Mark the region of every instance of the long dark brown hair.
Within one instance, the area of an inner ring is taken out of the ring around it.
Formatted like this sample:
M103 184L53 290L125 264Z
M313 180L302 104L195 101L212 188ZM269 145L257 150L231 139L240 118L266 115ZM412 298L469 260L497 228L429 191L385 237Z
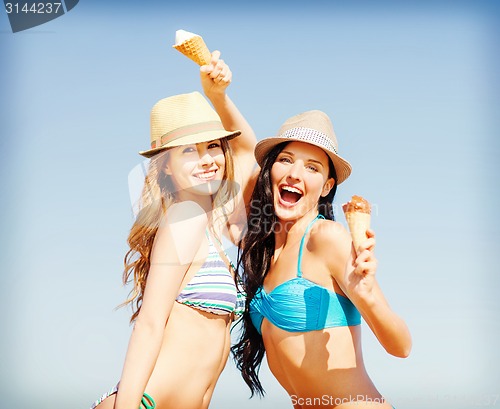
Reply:
M237 367L240 371L244 380L251 390L251 397L256 393L262 397L265 393L258 376L261 363L265 353L262 337L253 325L248 312L250 303L258 290L262 286L269 269L275 246L274 227L278 221L274 211L271 177L271 169L279 154L289 142L283 142L272 149L264 160L261 170L251 197L247 232L239 246L238 259L238 271L243 283L247 295L245 313L242 320L242 333L238 343L232 347L233 356ZM328 195L319 199L318 204L318 212L327 219L334 220L333 207L332 202L337 189L335 168L329 158L329 177L334 178L335 183Z

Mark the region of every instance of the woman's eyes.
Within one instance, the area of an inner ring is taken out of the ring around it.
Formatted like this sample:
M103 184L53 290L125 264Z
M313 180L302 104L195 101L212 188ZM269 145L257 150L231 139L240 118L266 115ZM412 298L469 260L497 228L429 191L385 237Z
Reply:
M281 157L280 159L279 157L279 162L284 163L291 164L293 163L291 159L287 157ZM318 172L318 168L316 166L309 164L310 165L305 165L305 168L313 172Z
M182 151L182 153L191 153L197 151L196 147L194 146L186 146ZM213 142L209 144L208 145L207 149L216 149L221 147L221 144L217 142Z

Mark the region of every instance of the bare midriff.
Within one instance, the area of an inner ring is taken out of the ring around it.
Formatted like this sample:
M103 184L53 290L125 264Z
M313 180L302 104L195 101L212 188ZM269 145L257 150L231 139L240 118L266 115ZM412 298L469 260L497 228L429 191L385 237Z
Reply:
M229 330L232 319L231 315L218 315L206 312L174 302L173 308L165 329L163 341L156 365L146 388L146 392L154 398L159 409L165 408L202 409L207 408L217 380L225 365L229 354L230 344L230 335Z
M361 326L327 328L323 330L295 333L285 331L273 325L265 319L262 325L262 331L269 368L279 382L287 391L295 409L329 408L347 409L351 407L361 409L370 408L374 409L391 408L374 386L367 374L363 362L361 346Z

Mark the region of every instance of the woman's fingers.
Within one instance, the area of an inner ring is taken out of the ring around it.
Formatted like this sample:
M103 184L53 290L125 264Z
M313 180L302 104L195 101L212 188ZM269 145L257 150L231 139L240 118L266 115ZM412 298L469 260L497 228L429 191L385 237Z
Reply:
M212 74L220 60L220 51L216 50L211 54L211 59L209 63L205 65L201 66L200 70L206 73L210 73L212 78L215 78Z
M366 232L366 240L364 240L358 247L357 249L359 253L360 252L366 249L370 249L374 248L375 244L375 233L372 229L367 229Z
M224 69L221 71L219 75L215 80L216 81L223 83L229 84L231 81L232 77L232 73L227 65L226 65Z
M219 92L223 92L231 82L232 78L232 73L227 64L220 57L220 52L216 49L212 54L210 63L199 68L200 69L202 84L206 93Z
M219 60L221 54L219 50L216 50L212 52L211 57L210 65L211 65L215 66Z
M223 78L228 70L229 69L227 65L225 64L223 60L219 59L215 65L214 64L213 69L211 73L211 78L214 79Z
M360 250L359 254L356 258L354 265L356 273L364 275L369 274L374 274L376 270L377 266L377 261L371 248L366 248L362 249L362 247L366 247L364 245L360 246ZM366 241L373 240L373 245L368 244L369 247L374 248L374 239L369 239Z
M214 81L215 83L219 83L222 85L229 84L231 81L232 77L232 73L227 64L221 59L220 58L210 74L210 76Z
M375 234L374 230L370 229L367 229L366 234L368 238L372 238L373 237L374 239L375 235Z
M374 259L369 261L365 261L358 263L355 269L356 273L364 276L369 275L375 274L377 268L377 264L378 264L377 260Z

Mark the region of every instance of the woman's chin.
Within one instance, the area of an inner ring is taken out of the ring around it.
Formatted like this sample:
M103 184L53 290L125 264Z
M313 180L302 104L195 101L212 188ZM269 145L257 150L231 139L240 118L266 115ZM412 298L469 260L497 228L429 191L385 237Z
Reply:
M213 195L217 193L221 186L222 181L220 180L210 180L212 181L203 182L196 184L192 186L188 189L190 193L202 196L206 196Z
M302 215L301 209L299 205L283 204L279 203L275 205L275 213L277 218L282 221L292 221L297 219L301 217Z

